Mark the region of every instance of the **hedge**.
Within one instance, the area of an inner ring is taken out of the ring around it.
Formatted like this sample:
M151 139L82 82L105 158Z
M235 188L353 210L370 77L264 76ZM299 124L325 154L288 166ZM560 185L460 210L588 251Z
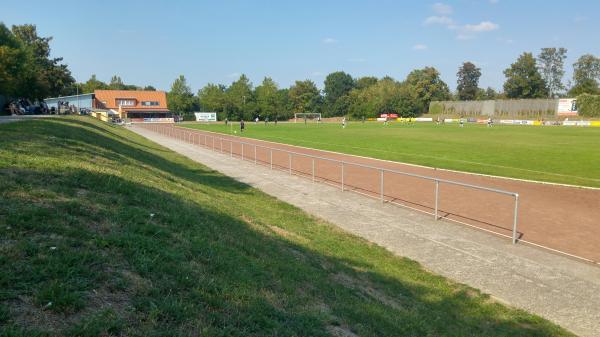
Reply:
M577 108L579 116L592 117L600 117L600 95L583 94L578 96L577 97Z

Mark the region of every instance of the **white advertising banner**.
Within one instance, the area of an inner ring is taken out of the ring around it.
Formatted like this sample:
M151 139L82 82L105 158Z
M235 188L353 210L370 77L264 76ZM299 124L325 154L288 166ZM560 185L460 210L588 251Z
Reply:
M217 113L215 112L195 112L194 114L196 118L196 121L205 122L213 122L217 121Z
M562 116L576 116L578 112L577 111L576 99L570 98L567 98L563 99L559 99L557 110L557 115Z
M418 122L432 122L433 120L433 118L432 118L418 117L420 118L415 118L415 121Z

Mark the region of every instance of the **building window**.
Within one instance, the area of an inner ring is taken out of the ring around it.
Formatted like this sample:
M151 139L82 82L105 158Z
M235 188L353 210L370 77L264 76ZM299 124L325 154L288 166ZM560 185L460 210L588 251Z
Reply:
M141 104L143 106L158 106L159 104L159 102L157 101L142 101Z
M116 105L119 106L135 106L135 100L133 99L116 99Z

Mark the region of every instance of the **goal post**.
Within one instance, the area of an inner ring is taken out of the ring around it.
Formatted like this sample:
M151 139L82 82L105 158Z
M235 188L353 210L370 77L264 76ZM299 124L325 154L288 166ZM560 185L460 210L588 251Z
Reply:
M320 122L321 118L321 113L294 113L294 121L295 123L299 121L297 120L304 121L312 121L317 120L315 121Z

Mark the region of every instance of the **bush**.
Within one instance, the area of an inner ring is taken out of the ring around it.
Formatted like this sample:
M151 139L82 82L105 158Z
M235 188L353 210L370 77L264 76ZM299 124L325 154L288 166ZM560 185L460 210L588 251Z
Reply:
M579 115L587 117L600 117L600 95L581 94L583 95L577 96L577 108Z

